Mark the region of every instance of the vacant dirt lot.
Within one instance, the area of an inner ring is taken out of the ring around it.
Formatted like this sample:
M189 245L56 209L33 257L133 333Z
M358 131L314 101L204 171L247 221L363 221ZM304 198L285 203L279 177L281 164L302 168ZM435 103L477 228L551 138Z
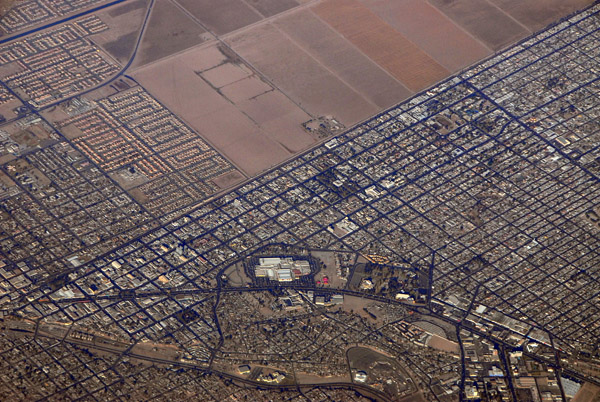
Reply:
M242 181L245 177L238 171L233 171L225 174L221 176L217 177L212 180L219 188L224 189L228 188Z
M584 383L583 385L572 400L572 402L597 402L600 397L600 387L594 385L590 383Z
M314 7L314 11L348 40L368 56L398 79L408 88L414 91L422 89L442 79L448 75L448 71L400 33L356 0L328 0Z
M428 342L428 346L432 347L432 348L440 350L451 353L458 354L460 353L460 348L458 343L449 340L441 337L437 335L433 335Z
M340 120L347 126L371 116L378 111L379 107L365 99L357 92L337 77L335 72L330 71L276 28L270 25L262 25L230 38L229 42L233 49L267 76L278 87L304 107L308 112L315 116L332 115Z
M313 143L314 139L302 129L301 124L311 118L282 94L260 80L249 67L230 60L214 46L193 49L174 58L163 60L135 71L133 75L139 82L171 110L183 118L208 141L250 176L282 161ZM237 91L235 85L252 79L259 88L254 95L250 97L246 86L239 86ZM221 95L215 87L221 86L226 95ZM227 180L220 180L219 186L226 185Z
M142 40L136 61L136 65L142 65L165 57L185 49L203 42L204 40L201 36L205 31L202 27L186 15L169 0L158 0L154 6Z
M137 0L130 3L126 3L114 8L110 8L98 13L98 17L108 25L110 29L94 36L94 42L101 46L114 58L123 65L128 61L134 49L148 4L148 0Z
M305 132L301 125L309 119L308 115L300 109L279 91L270 91L247 100L238 103L238 107L250 118L264 130L268 137L279 143L291 152L296 152L308 147L314 140L309 134Z
M0 0L0 18L4 16L11 8L16 2L18 0Z
M145 8L147 5L147 0L137 0L128 2L113 8L109 8L107 13L110 17L114 18L126 14L136 10Z
M222 64L207 70L201 73L202 77L215 87L220 88L232 83L239 81L252 75L252 71L242 65L227 63Z
M234 103L236 103L253 98L273 89L270 85L266 83L256 76L251 76L232 83L221 88L220 87L220 92L226 97Z

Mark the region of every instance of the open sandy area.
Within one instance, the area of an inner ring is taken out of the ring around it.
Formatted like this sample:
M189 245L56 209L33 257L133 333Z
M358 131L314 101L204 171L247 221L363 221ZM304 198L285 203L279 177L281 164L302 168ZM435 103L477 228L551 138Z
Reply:
M160 59L203 42L205 38L205 29L187 15L170 0L157 0L152 10L136 59L136 65L140 65Z
M239 80L220 88L221 94L234 103L242 102L242 101L254 98L265 93L274 90L271 86L256 76L251 76Z
M295 377L298 384L308 384L331 383L346 382L350 384L352 381L350 375L338 376L328 376L324 377L308 373L300 372L296 372Z
M460 347L458 343L449 340L441 337L437 335L432 335L428 342L428 346L435 349L455 354L460 354Z
M93 36L93 40L122 65L126 64L131 56L140 31L149 1L147 0L135 0L130 2L111 8L102 11L98 13L98 17L110 27L110 29Z
M375 305L378 303L373 301L354 296L344 295L344 302L340 307L345 311L355 313L366 319L372 321L376 321L368 313L364 311L364 308L370 309L368 308Z
M0 0L0 18L4 16L16 2L16 0Z
M228 42L234 50L269 78L275 85L305 108L309 113L315 116L331 115L338 119L347 126L364 119L381 109L376 105L362 97L359 93L340 79L335 72L320 63L306 51L299 47L294 41L272 25L260 25L239 35L229 38Z
M254 175L288 158L294 153L304 149L314 143L314 138L302 128L301 124L311 117L285 96L260 79L249 66L230 59L215 46L191 49L175 58L169 58L140 69L133 73L134 78L172 111L180 116L208 141L248 175Z
M572 400L572 402L596 402L600 400L600 387L597 386L590 383L584 383Z

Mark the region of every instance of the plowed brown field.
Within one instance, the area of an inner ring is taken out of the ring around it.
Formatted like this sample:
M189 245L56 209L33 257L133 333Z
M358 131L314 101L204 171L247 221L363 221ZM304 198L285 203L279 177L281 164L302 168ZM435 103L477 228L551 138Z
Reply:
M432 58L362 4L354 0L328 0L315 6L313 10L318 15L374 61L389 72L411 90L418 91L448 76L449 72Z

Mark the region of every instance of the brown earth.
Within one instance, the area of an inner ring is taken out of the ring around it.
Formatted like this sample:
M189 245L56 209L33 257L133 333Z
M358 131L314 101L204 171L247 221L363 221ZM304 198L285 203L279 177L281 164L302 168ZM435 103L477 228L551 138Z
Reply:
M266 92L273 90L271 86L255 76L253 76L232 83L221 88L220 87L220 92L232 102L237 103L260 95Z
M242 65L229 63L225 63L210 69L206 70L201 74L203 78L216 88L220 88L226 85L239 81L252 75L252 71Z
M591 0L546 0L542 1L538 0L491 0L492 2L533 31L537 31L545 27L560 17L565 16L582 9L593 3Z
M232 85L249 79L247 73L255 73L247 66L235 64L215 47L211 46L193 49L175 58L166 59L137 70L133 74L138 81L172 111L181 117L195 129L198 133L249 175L253 175L290 157L293 153L305 148L313 143L314 139L302 129L301 123L311 118L282 94L268 86L269 90L251 98L247 97L248 93L238 94ZM215 71L219 74L207 75L217 85L223 84L229 97L222 96L216 88L203 76L211 71ZM257 75L250 75L253 79L258 80ZM231 98L236 99L236 103L232 103Z
M449 340L441 337L437 335L433 335L428 341L428 345L432 348L436 349L455 354L460 354L460 347L458 343Z
M176 0L196 18L201 21L212 31L218 35L221 35L235 30L260 20L262 17L242 0Z
M265 17L269 17L287 10L297 6L299 3L294 0L246 0L246 3L253 7L260 13Z
M139 32L141 28L147 9L149 2L148 0L137 0L133 2L123 4L114 8L109 8L98 13L98 17L109 26L110 29L99 34L94 35L94 42L102 47L108 53L122 65L126 64L131 56L139 36Z
M600 387L594 385L590 383L584 383L572 400L572 402L596 402L600 401Z
M133 11L141 9L147 7L147 0L134 0L109 9L108 11L108 15L113 18L121 16L125 14L129 14Z
M371 0L361 0L364 4L382 19L429 55L440 64L450 71L455 71L471 64L489 55L492 51L483 43L456 24L449 18L425 1L420 0L387 1Z
M330 71L318 62L308 53L300 48L289 38L272 25L261 25L227 39L232 48L271 80L278 87L314 116L332 115L348 126L366 118L377 112L379 108L364 98L357 92L337 77L335 71Z
M528 36L531 32L529 29L498 8L492 3L480 0L427 0L434 6L460 26L483 42L489 47L494 50L498 50L519 39Z
M160 59L198 44L202 43L204 40L201 35L206 32L205 30L169 0L157 0L154 6L141 42L136 64L141 65Z
M0 18L2 18L12 7L16 2L17 4L17 0L0 0Z
M349 42L341 35L309 10L300 10L275 21L276 26L284 32L315 59L335 73L341 79L364 97L364 98L382 108L391 106L408 97L411 93L405 86Z
M313 8L314 12L339 32L349 41L400 81L409 89L417 91L431 85L449 75L448 71L403 35L397 31L362 4L355 0L326 0Z
M132 74L161 101L183 118L213 145L250 176L290 157L295 153L312 145L316 139L301 129L300 123L328 114L349 127L433 84L556 19L589 4L591 0L250 0L159 0L152 16L160 19L151 39L149 29L145 43L156 45L158 49L143 49L140 55L144 62L165 58L139 67ZM186 24L194 27L188 42L169 36L170 31ZM124 17L140 9L141 0L137 0L113 13ZM229 51L207 33L194 37L203 27L218 35L233 49ZM188 14L177 7L160 11L164 4L183 6ZM187 47L192 47L171 58L165 57ZM179 15L184 22L178 24L174 15ZM124 53L117 48L113 53Z

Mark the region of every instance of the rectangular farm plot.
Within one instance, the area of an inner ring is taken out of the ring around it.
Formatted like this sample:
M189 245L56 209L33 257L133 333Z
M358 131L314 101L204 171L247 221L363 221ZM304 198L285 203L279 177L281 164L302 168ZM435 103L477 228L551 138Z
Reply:
M419 0L387 1L361 0L365 5L382 19L450 71L456 71L485 57L491 53L491 49L465 31L437 9L425 1Z
M246 66L230 63L225 63L202 72L201 76L216 88L220 88L224 86L246 78L253 74Z
M500 7L500 8L525 25L532 31L536 31L543 28L559 18L568 15L593 3L593 0L498 0L491 1Z
M485 43L494 50L498 50L520 38L526 37L529 33L528 29L512 18L494 5L486 1L476 0L457 0L450 2L443 0L429 0L429 2L466 30Z
M268 137L279 143L291 152L298 152L310 146L315 140L303 129L302 124L310 119L310 116L297 107L292 101L279 91L270 91L255 97L239 104L241 110L262 127Z
M216 46L210 46L197 50L199 51L188 51L178 56L182 64L193 66L193 70L197 72L202 72L208 70L226 62L228 59L222 51Z
M256 129L255 131L246 132L240 140L230 142L227 146L223 147L224 152L250 175L255 175L289 158L291 154L278 144ZM222 114L222 118L227 117Z
M110 29L94 36L94 42L99 45L122 65L126 65L134 49L146 14L148 2L147 0L137 0L130 3L128 2L114 8L110 8L98 13L99 18L107 24Z
M206 137L225 155L234 162L249 175L254 175L290 157L291 153L278 143L267 136L259 127L232 105L229 107L214 111L207 115L200 116L195 122Z
M320 116L331 115L340 120L347 127L376 113L380 109L321 65L308 53L300 48L275 27L268 25L260 25L227 39L234 50L270 79L274 84L299 104L313 116Z
M268 17L272 16L292 8L298 6L299 3L295 0L246 0L246 2L260 12L263 16Z
M403 83L408 88L414 91L422 89L450 75L448 71L414 44L363 5L355 0L328 0L313 7L313 11L374 61Z
M141 65L154 61L203 42L204 40L201 35L206 32L203 28L170 1L166 0L158 0L154 6L140 45L139 64Z
M221 88L220 91L226 98L235 103L252 98L272 90L271 86L255 76L252 76L232 83Z
M309 10L301 10L279 18L274 24L282 30L320 62L336 73L338 77L342 79L369 100L382 108L388 107L408 97L411 93L408 89L354 46L346 40L336 31L326 24Z
M204 23L211 30L218 35L222 35L258 21L263 18L242 0L176 0L180 4L192 14L196 18Z

